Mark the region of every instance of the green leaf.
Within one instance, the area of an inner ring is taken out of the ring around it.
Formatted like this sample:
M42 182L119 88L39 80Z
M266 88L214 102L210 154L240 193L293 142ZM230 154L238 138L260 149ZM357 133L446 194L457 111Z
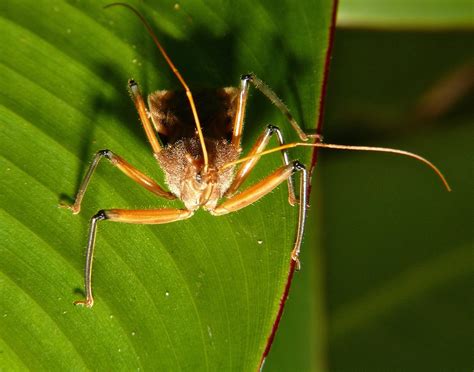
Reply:
M473 6L471 1L467 0L419 0L415 1L409 0L341 0L337 20L338 26L345 27L354 27L366 29L439 29L473 29Z
M6 369L81 369L226 370L257 370L279 307L279 302L287 279L297 211L288 205L284 186L242 212L217 218L200 211L188 221L158 226L138 226L103 222L99 226L93 278L96 303L92 309L74 307L72 301L81 298L85 247L90 216L102 208L156 208L178 204L159 201L107 164L101 164L85 197L80 216L58 208L59 200L73 197L93 155L98 149L109 148L143 171L162 181L126 90L126 79L134 77L145 91L180 88L138 19L122 8L102 10L103 1L21 1L0 4L2 90L0 94L1 209L1 354L0 367ZM281 96L307 131L314 130L318 118L332 6L330 1L239 2L231 4L215 0L211 3L159 1L135 4L153 24L161 41L191 87L237 85L240 74L253 71ZM281 125L289 141L297 138L279 112L260 95L252 93L246 122L245 147L249 147L267 123ZM264 177L281 163L278 155L263 158L248 184ZM308 164L312 155L305 149L292 154Z

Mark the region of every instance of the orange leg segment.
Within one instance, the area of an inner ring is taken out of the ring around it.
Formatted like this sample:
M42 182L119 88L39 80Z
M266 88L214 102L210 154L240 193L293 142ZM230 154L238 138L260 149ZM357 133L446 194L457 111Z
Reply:
M245 114L247 98L248 98L248 92L249 88L248 79L242 77L241 81L241 85L238 103L238 107L234 122L233 127L232 141L231 142L235 147L240 149L241 145L241 140L243 132L243 126Z
M147 137L149 141L154 153L157 153L161 151L162 147L157 138L154 129L159 133L166 134L166 128L162 126L158 126L160 123L154 123L159 127L154 127L149 119L145 104L139 88L137 83L131 78L128 83L131 96L137 110L144 129Z
M101 150L96 153L92 162L76 195L75 202L71 205L61 205L62 207L66 207L76 214L80 212L82 200L89 184L92 176L100 161L103 157L107 158L111 163L129 177L142 186L157 195L170 200L176 199L176 197L171 193L165 190L152 179L135 168L119 156L108 150Z
M193 211L182 209L168 209L146 210L134 210L112 209L110 210L102 210L92 217L90 226L88 242L86 254L86 263L85 267L84 280L86 299L75 301L75 305L82 305L88 307L92 307L94 303L92 288L92 270L93 256L97 231L97 222L107 220L117 222L137 224L163 224L186 219L192 216Z
M285 144L282 133L278 127L272 125L268 125L264 132L259 137L249 152L247 156L251 158L243 163L237 172L232 183L226 192L225 196L228 198L235 194L238 189L247 178L252 170L255 166L260 158L261 157L253 156L264 151L267 146L272 135L276 134L280 147ZM291 176L287 178L288 188L288 194L289 202L292 206L295 205L296 201L294 190L293 180ZM288 151L281 151L284 165L288 165L289 163Z

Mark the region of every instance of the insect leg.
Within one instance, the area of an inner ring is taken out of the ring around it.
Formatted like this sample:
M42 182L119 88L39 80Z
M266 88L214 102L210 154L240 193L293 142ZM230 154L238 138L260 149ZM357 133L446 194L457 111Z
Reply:
M147 210L134 210L112 209L110 210L101 210L91 218L86 256L86 263L85 267L84 280L86 299L75 301L75 305L83 305L88 307L92 307L94 303L92 288L92 270L93 256L97 230L97 222L107 220L117 222L140 224L164 224L189 218L194 212L183 209L169 209Z
M241 80L241 86L239 96L237 113L234 120L232 138L232 143L235 147L240 149L243 130L243 125L247 100L249 87L248 81L249 80L243 77Z
M282 166L270 175L247 189L225 201L213 209L209 211L211 214L219 216L239 210L255 202L272 191L283 182L292 176L295 172L300 172L300 186L299 205L298 222L295 240L291 256L296 263L298 268L300 267L299 256L304 230L307 208L307 196L308 174L304 165L297 161L293 161L292 163Z
M287 119L295 130L302 141L306 141L311 138L315 138L321 141L321 137L317 134L306 134L301 128L290 112L286 105L283 102L263 81L258 78L252 73L242 76L242 81L248 81L253 84L253 86L267 97L282 113Z
M285 144L281 130L277 127L269 124L262 134L258 138L249 152L247 156L252 156L261 152L266 148L272 135L276 134L280 147ZM233 181L225 195L226 197L230 197L234 194L249 175L260 158L258 156L254 156L243 163L237 172ZM287 178L288 188L288 193L289 203L293 206L296 202L292 177ZM282 156L284 165L288 165L289 161L288 152L283 149Z
M161 151L162 147L158 140L154 131L154 128L149 118L148 113L146 109L145 103L141 94L138 84L131 78L128 83L129 89L132 99L139 114L140 119L146 134L154 153L157 153ZM166 128L157 124L155 128L158 133L166 134Z
M160 52L174 74L178 79L185 90L195 123L203 155L204 165L204 170L207 170L209 165L208 154L205 143L204 136L198 115L195 102L191 91L181 74L159 41L152 28L143 15L131 5L124 3L117 2L105 6L105 8L120 6L124 7L132 11L141 21L152 38L156 46ZM156 154L155 146L159 143L154 144L149 135L149 139ZM132 97L134 97L134 93L132 88ZM131 86L132 81L128 83ZM141 112L139 116L142 116ZM150 126L148 120L148 126ZM146 132L147 128L145 128Z
M71 210L75 214L79 213L80 211L82 200L89 184L92 176L100 161L104 157L108 159L111 163L129 177L142 186L157 195L170 200L177 198L171 193L166 191L153 180L144 174L120 157L109 150L101 150L96 153L92 162L84 178L76 195L74 203L71 205L60 205Z

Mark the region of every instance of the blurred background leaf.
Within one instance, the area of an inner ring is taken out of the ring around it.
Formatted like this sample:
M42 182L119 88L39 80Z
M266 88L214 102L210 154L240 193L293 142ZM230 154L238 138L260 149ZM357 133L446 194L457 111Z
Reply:
M379 14L374 32L368 17L354 29L344 22L336 32L325 113L324 134L326 142L394 147L414 151L430 159L442 169L453 187L453 193L446 193L438 181L427 169L413 161L384 155L321 151L312 203L317 222L315 240L307 240L303 252L303 270L296 275L276 341L267 364L268 370L309 370L352 371L362 370L379 371L414 371L469 370L472 366L472 327L473 233L473 185L472 139L474 134L473 89L473 34L470 30L459 31L455 24L447 28L452 13L470 17L472 31L472 11L453 2L407 2L400 12L413 17L413 8L423 5L423 16L438 14L446 19L431 19L432 31L389 31L406 28L406 24L385 23L385 19L392 16L390 8L396 1L366 3L364 10L368 15L386 9L387 14ZM358 11L351 15L350 9L359 7L363 1L340 1L340 9L348 19L359 15ZM408 28L423 29L426 24L414 21ZM326 298L321 304L313 298Z
M358 27L376 29L430 29L437 30L444 29L448 30L459 29L473 29L473 6L472 1L466 0L419 0L415 1L407 0L341 0L338 15L338 26L343 27Z

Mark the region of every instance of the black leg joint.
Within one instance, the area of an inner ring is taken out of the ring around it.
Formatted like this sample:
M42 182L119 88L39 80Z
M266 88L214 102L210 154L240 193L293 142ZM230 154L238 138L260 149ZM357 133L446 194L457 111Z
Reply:
M103 150L98 151L98 155L99 154L104 157L108 158L110 160L113 156L113 155L112 151L111 151L107 149L103 149Z
M254 74L252 73L248 73L250 74L245 74L241 76L241 80L253 81L254 79Z
M305 170L306 169L305 165L298 161L298 160L294 160L296 161L293 161L293 170L294 172L299 171Z
M105 210L99 210L92 218L92 220L97 221L95 222L100 221L108 219L108 217Z
M279 127L275 126L271 124L267 126L267 128L270 134L272 134L280 131Z

